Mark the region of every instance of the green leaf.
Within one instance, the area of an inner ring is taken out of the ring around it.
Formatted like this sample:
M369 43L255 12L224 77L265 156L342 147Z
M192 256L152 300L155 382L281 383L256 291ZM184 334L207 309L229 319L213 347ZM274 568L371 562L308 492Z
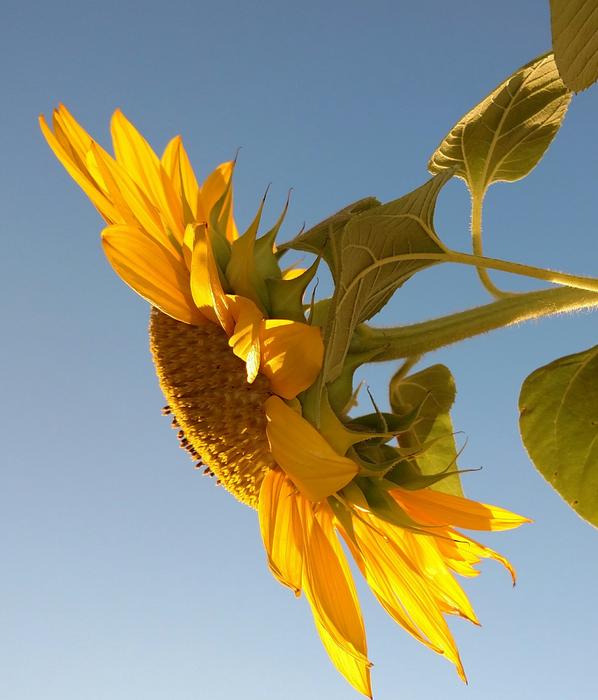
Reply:
M400 416L409 415L419 406L418 420L414 422L408 431L399 435L398 440L401 447L419 447L429 443L428 447L423 453L416 456L415 460L423 476L436 476L456 469L457 453L452 422L449 413L456 396L455 382L449 369L445 365L437 364L405 377L399 371L391 380L389 390L392 411ZM437 480L434 486L437 490L456 495L463 495L458 474L452 474Z
M581 517L598 527L598 345L585 351L564 357L536 370L524 381L519 399L520 427L523 442L535 466L546 479Z
M515 181L524 177L535 167L559 129L571 97L560 77L552 54L545 54L519 69L489 94L486 98L459 120L432 155L428 165L430 172L438 173L449 167L455 168L457 175L466 181L473 197L481 198L492 183L499 181Z
M279 246L279 251L284 251L290 249L300 250L322 256L329 266L335 278L336 267L333 249L330 244L331 239L338 235L351 218L381 204L375 197L368 197L359 200L345 207L338 212L301 234L291 241Z
M577 92L587 88L598 80L598 0L550 0L552 37L554 54L560 74L564 82L570 90Z
M325 351L322 374L323 382L328 383L340 376L350 342L357 326L371 317L385 305L396 290L417 271L437 263L439 260L409 259L409 256L423 253L444 254L448 251L439 240L433 228L433 216L436 199L441 188L452 175L452 171L445 171L406 196L353 217L328 242L334 260L336 285L325 330Z

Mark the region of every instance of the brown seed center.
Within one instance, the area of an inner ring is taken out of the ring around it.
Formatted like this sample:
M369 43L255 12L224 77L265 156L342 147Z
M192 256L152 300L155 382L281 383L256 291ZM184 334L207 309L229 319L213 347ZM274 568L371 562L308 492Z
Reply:
M192 326L176 320L153 308L150 319L150 347L162 391L180 429L179 437L183 445L218 477L220 483L241 501L256 508L261 481L266 471L275 466L266 436L266 419L263 406L270 393L269 381L261 373L251 385L247 383L245 364L235 356L228 344L228 338L221 328L211 323L201 326Z

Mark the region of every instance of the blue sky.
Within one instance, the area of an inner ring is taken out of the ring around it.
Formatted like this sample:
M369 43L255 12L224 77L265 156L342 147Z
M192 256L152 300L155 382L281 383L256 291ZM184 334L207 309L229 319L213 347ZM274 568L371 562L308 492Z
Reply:
M119 106L160 150L174 133L182 133L196 168L203 174L242 147L236 181L237 220L247 225L267 184L272 182L267 217L276 218L290 186L294 191L284 236L367 194L391 200L425 181L427 158L453 123L510 72L550 47L548 3L543 0L488 2L260 2L13 2L5 2L0 44L4 99L0 185L3 217L2 304L3 469L0 496L3 572L0 583L0 689L10 700L146 700L358 698L327 661L303 600L297 601L267 571L255 515L195 471L160 411L162 404L147 347L147 307L114 276L99 247L100 218L53 158L37 129L37 115L63 101L99 141L107 145L109 115ZM453 423L469 440L462 464L484 467L464 481L469 495L530 515L536 523L514 532L487 536L484 541L510 557L520 573L515 590L499 566L487 561L481 577L464 583L484 626L453 623L471 685L463 687L451 666L396 628L362 587L376 699L583 699L595 696L597 535L561 502L528 461L517 433L517 397L521 382L537 365L596 344L596 316L584 313L501 331L434 354L430 359L450 365L459 386ZM596 274L596 121L598 90L576 96L560 134L540 166L523 182L493 187L486 204L486 247L488 254L584 274ZM384 323L406 323L487 301L471 269L433 269L409 282L384 313ZM436 229L450 246L467 250L468 198L462 182L454 181L440 194ZM363 373L381 404L393 365L384 365ZM500 279L515 289L529 284Z

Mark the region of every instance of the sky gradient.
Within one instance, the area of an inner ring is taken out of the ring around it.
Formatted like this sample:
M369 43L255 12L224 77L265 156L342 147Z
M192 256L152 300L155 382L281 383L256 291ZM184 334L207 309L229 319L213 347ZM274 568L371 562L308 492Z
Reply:
M147 304L118 280L100 251L101 218L55 159L38 131L37 116L61 102L106 147L110 114L119 106L159 151L175 133L181 133L200 177L241 148L235 186L237 222L247 227L268 184L272 182L265 223L275 220L292 186L292 202L282 240L363 195L393 200L427 180L426 160L455 121L515 69L550 47L548 4L545 0L384 2L227 2L13 2L5 2L0 45L5 103L0 141L4 166L0 171L4 251L1 257L3 466L0 499L3 571L0 582L0 695L11 700L204 700L350 699L359 697L334 670L320 644L306 604L281 587L268 572L255 514L195 470L160 411L163 404L147 347ZM463 583L483 624L481 630L458 620L451 622L471 684L463 686L451 665L417 643L387 618L360 581L376 700L591 699L597 690L595 582L598 578L597 533L569 510L534 470L517 435L517 397L522 380L537 366L596 344L596 315L582 313L503 330L432 354L428 360L449 365L459 388L452 420L468 443L461 464L484 469L463 478L467 495L526 514L536 522L517 531L485 535L482 541L509 557L520 574L516 589L499 565L485 561L481 577ZM575 97L560 134L539 166L522 183L494 185L486 201L485 242L488 255L596 276L596 191L598 87ZM406 284L378 322L400 325L488 301L471 268L428 269ZM448 245L468 251L468 195L462 182L454 180L440 193L436 229ZM382 406L394 364L361 372ZM532 283L495 277L513 289L533 288Z

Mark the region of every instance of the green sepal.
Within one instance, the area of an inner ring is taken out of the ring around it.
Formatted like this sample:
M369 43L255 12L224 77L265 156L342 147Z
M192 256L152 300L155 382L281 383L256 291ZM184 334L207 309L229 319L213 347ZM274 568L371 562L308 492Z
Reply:
M280 256L275 249L276 248L275 241L278 234L287 214L290 200L290 191L285 204L279 217L273 227L262 236L256 243L256 248L262 246L269 251L277 262Z
M338 496L335 495L328 497L327 501L332 510L334 515L341 525L344 531L353 543L357 546L357 541L355 536L351 512L349 508L342 502Z
M375 516L393 525L409 530L422 531L422 526L411 518L397 503L388 492L389 485L380 480L376 480L364 478L358 478L356 480L367 501L371 513ZM394 488L394 483L389 486Z
M270 300L270 309L273 318L283 318L305 323L305 315L303 299L307 287L312 280L317 270L321 258L317 258L312 265L299 276L292 279L281 279L270 278L265 280Z
M272 279L276 280L282 278L282 274L280 268L276 251L275 239L285 219L289 204L288 196L285 205L278 219L273 227L262 236L255 241L254 255L256 272L259 278L265 282L267 287L267 280ZM270 310L272 303L272 298L270 294Z
M420 406L405 414L401 415L385 412L372 413L356 417L349 422L347 426L381 432L394 436L399 435L410 430L417 419L420 411Z
M339 376L327 386L329 401L334 410L343 415L351 408L352 400L354 396L353 385L353 380L354 374L358 367L374 359L381 352L380 348L355 354L347 354L344 363L343 368Z
M354 507L360 510L369 511L369 504L362 490L354 479L341 490L340 495Z
M361 475L382 476L391 470L396 464L404 459L397 448L384 444L367 443L355 447L353 458L359 463Z
M387 438L391 437L380 433L358 430L352 430L347 427L337 415L331 406L329 401L327 392L323 392L320 408L320 424L319 431L326 439L339 455L346 455L350 448L360 443L379 438Z
M417 490L431 487L441 481L452 476L458 476L463 473L478 471L475 469L450 470L449 467L445 470L436 474L424 474L420 471L415 462L408 460L402 460L391 469L385 476L386 479L403 488L409 490Z
M332 299L330 298L324 298L312 304L310 310L310 321L311 325L315 325L323 327L327 319Z
M254 219L246 231L232 243L230 259L226 269L226 276L235 293L250 299L256 303L263 311L267 308L269 299L265 281L257 274L255 258L255 246L257 233L266 199L264 195Z
M219 267L222 271L226 270L231 256L231 245L226 236L226 224L231 215L232 205L232 176L224 193L211 209L208 224L208 232L214 256Z

